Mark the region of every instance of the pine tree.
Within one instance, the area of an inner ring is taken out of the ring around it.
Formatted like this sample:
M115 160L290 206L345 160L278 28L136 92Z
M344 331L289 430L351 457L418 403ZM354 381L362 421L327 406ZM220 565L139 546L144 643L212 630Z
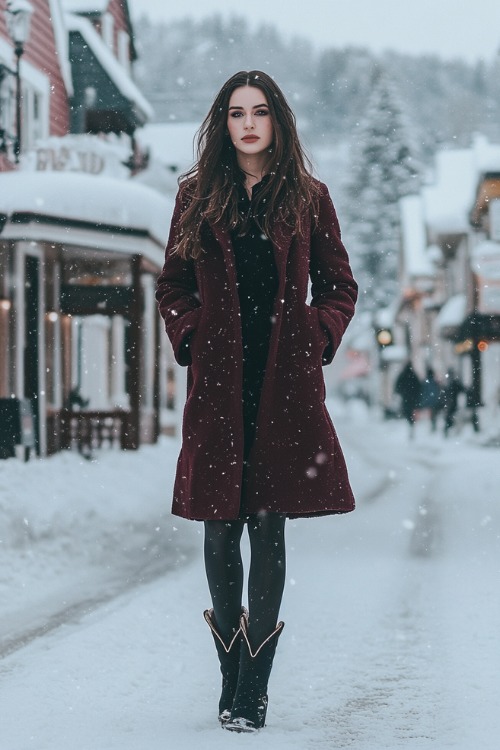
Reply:
M366 307L372 309L388 305L394 297L397 287L397 269L400 237L399 230L399 198L419 190L418 167L407 126L396 94L386 74L378 69L373 77L372 88L364 118L360 121L351 150L350 174L347 187L348 199L348 233L351 238L350 246L357 258Z

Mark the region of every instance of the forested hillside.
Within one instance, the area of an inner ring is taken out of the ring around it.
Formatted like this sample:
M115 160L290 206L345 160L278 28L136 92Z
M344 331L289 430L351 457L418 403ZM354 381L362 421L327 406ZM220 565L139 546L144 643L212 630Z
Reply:
M363 48L337 48L333 28L331 48L316 50L308 40L284 38L274 26L265 26L253 31L244 19L236 17L226 20L217 15L196 21L189 19L168 24L153 24L144 18L136 23L137 44L140 56L136 69L137 81L154 106L157 121L182 120L201 121L221 83L231 74L242 69L260 68L272 74L285 91L297 115L302 131L312 143L349 140L365 111L375 70L381 66L393 80L422 156L426 160L441 144L468 145L473 132L482 131L492 139L500 140L500 64L496 61L474 65L461 61L444 61L437 57L388 53L378 56Z

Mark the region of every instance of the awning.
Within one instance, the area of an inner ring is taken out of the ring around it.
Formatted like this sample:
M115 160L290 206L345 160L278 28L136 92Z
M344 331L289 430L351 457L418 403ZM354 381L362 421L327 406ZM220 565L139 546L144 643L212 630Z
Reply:
M500 315L488 315L475 312L467 316L458 330L455 336L455 341L464 341L468 339L474 340L483 339L487 341L500 341Z
M0 214L5 214L8 218L1 235L1 239L55 241L70 245L81 245L86 243L95 249L104 248L130 254L142 254L161 267L173 203L154 190L130 180L74 173L20 171L0 174Z
M452 296L445 302L437 316L436 321L436 325L438 329L443 337L452 337L456 334L457 330L463 323L467 312L467 299L465 294L458 294Z

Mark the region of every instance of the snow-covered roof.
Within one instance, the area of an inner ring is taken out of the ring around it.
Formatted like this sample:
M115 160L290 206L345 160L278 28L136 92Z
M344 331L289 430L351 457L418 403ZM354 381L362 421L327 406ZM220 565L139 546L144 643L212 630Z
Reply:
M458 294L449 298L445 303L438 314L436 320L436 324L439 329L448 328L455 328L462 324L467 312L467 298L465 294Z
M473 150L476 166L479 173L492 172L500 172L500 145L496 144L491 144L486 137L481 134L475 134L474 139Z
M42 172L12 172L0 174L0 211L9 216L15 213L22 213L81 222L95 226L97 230L101 224L146 232L162 247L166 241L174 203L150 188L132 181L78 173Z
M446 150L438 152L435 158L435 182L422 190L426 222L431 229L438 234L455 234L466 233L469 228L469 213L473 204L480 175L489 171L500 171L500 145L489 143L484 136L477 134L472 147L468 149Z
M134 182L139 182L152 188L163 194L174 197L178 190L178 172L173 172L168 169L159 162L151 158L146 168L142 170L133 177Z
M438 234L455 234L466 233L469 227L468 214L475 195L477 173L471 149L439 151L435 157L436 173L436 180L434 184L426 187L422 191L426 221L431 230Z
M426 251L427 245L423 208L423 202L421 196L415 195L409 195L400 200L400 204L404 267L405 277L434 276L434 269Z
M184 122L176 122L174 123L156 123L148 124L136 131L136 137L139 143L149 148L154 159L158 161L166 167L171 168L175 167L177 172L182 172L191 166L195 159L194 139L200 123Z
M64 10L69 12L78 13L104 13L109 5L110 0L61 0Z
M138 108L145 114L147 118L152 118L154 113L152 108L123 66L119 62L103 41L90 21L82 17L67 12L65 17L68 30L80 33L90 49L116 86L126 99L135 103Z

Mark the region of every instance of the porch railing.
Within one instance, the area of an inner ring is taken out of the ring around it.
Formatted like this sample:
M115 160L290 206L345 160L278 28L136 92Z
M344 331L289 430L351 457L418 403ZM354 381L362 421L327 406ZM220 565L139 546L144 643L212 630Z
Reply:
M112 448L127 449L126 429L128 416L128 412L120 410L108 411L83 411L62 410L60 414L61 434L61 448L66 449L75 449L84 455L89 455L95 450L103 448Z

